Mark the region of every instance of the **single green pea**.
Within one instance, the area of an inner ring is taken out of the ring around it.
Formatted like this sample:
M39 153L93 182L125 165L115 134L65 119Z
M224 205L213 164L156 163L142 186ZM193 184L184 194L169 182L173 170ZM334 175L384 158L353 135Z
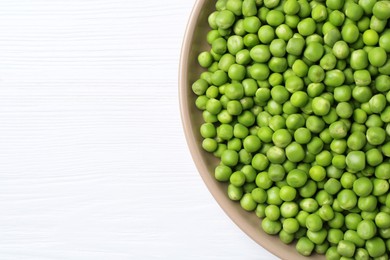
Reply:
M340 207L346 210L349 210L353 208L357 205L357 199L356 195L353 191L348 189L343 189L345 190L340 191L337 196L337 200L339 201L340 205Z
M319 83L323 81L325 77L325 73L322 67L318 65L314 65L310 67L308 71L308 76L311 82L315 83Z
M292 243L293 242L295 238L294 234L291 234L285 231L286 230L281 230L279 233L279 238L283 243L288 244Z
M305 40L301 38L290 38L288 41L286 48L287 53L297 56L301 55L303 51L305 44Z
M321 97L314 97L312 101L312 107L314 114L321 116L323 116L329 113L330 107L330 102L327 100Z
M337 41L334 45L332 51L333 49L333 54L339 59L346 59L349 55L349 48L348 44L344 41Z
M315 98L313 97L317 97L321 95L325 89L325 85L322 83L310 83L307 88L307 95L308 93L309 97Z
M308 59L308 60L312 62L316 62L320 60L324 53L324 50L323 45L317 42L312 42L307 45L305 50L304 51L304 57Z
M276 85L278 86L274 86L271 90L271 95L272 99L276 101L277 103L282 104L286 102L290 97L290 93L288 91L285 87L281 85Z
M292 66L292 69L295 74L299 77L303 77L307 75L309 68L304 61L303 61L299 59L295 60Z
M267 190L267 204L273 205L280 206L283 202L279 196L280 188L276 186L274 186Z
M375 258L376 259L386 253L386 245L382 238L376 237L371 239L366 242L366 248L370 256ZM388 258L388 256L386 254L384 259Z
M351 257L354 255L356 247L354 243L350 241L346 240L342 240L338 243L337 247L337 251L339 254L339 255L347 257Z
M300 19L298 15L286 15L285 18L285 26L286 24L289 28L293 29L296 29L298 24L300 21Z
M240 187L244 185L245 183L245 175L241 171L237 171L233 173L232 173L229 180L231 184L232 184L237 187Z
M260 63L255 63L249 68L249 72L252 78L256 80L263 80L267 79L270 73L270 70L267 65Z
M390 3L386 1L380 2L378 2L374 5L372 10L375 17L382 20L386 20L390 18Z
M329 126L329 128L330 134L332 138L338 139L343 138L347 135L348 131L348 129L346 125L345 125L343 121L337 121L333 123Z
M372 220L362 220L357 226L357 232L360 238L365 239L363 240L368 240L374 237L376 233L377 229L376 225L375 224Z
M316 23L314 19L312 18L306 18L302 20L298 23L298 24L297 28L299 33L303 36L308 36L314 33L316 29Z
M337 87L343 85L343 82L344 84L346 78L345 77L344 73L340 70L336 69L328 71L325 74L324 84L330 87Z
M242 187L237 187L232 184L229 184L228 186L227 193L229 198L234 201L238 201L242 198L243 194L243 190Z
M364 13L364 9L359 5L357 3L351 2L347 2L345 5L345 11L344 11L346 16L353 21L357 22L358 21L361 19Z
M302 187L306 182L307 180L307 174L303 171L298 169L294 169L287 174L287 182L291 187L296 188Z
M347 119L351 117L353 114L353 107L350 103L346 102L341 102L337 104L336 108L336 112L339 117L343 119Z
M252 17L245 17L243 22L244 30L249 33L258 33L258 31L261 25L261 22L259 18L255 16L250 16Z
M263 219L261 225L263 229L267 234L274 235L278 233L282 228L280 221L272 221L267 217Z
M291 76L286 79L285 84L286 89L291 93L293 93L297 91L302 90L304 87L304 83L302 79L296 76Z
M283 186L280 190L280 196L283 201L287 201L288 202L292 201L296 198L297 192L295 188L288 186Z
M371 99L369 101L370 110L374 113L381 113L386 107L386 102L387 104L386 97L382 94L378 94L371 97Z
M235 166L238 162L239 157L237 152L232 150L225 150L222 154L221 159L222 163L226 165L232 167L230 166Z
M240 201L240 204L243 209L247 211L254 211L256 209L257 205L256 201L255 201L250 193L245 193L247 194L244 194Z
M290 101L293 106L301 108L305 106L308 103L309 99L308 94L307 96L306 92L301 91L297 91L291 95Z
M353 23L349 23L343 25L341 33L342 37L342 39L346 42L351 44L357 41L359 37L359 31L358 27L354 24Z
M288 67L287 60L286 58L279 57L273 56L268 63L269 69L273 72L279 73L283 73L287 68Z
M243 41L245 46L250 49L251 48L259 44L260 43L259 39L257 35L252 33L249 33L244 36Z
M276 146L273 146L269 148L266 153L268 160L272 163L279 164L283 163L286 159L286 155L285 154L284 149L281 148Z
M325 122L319 117L315 116L309 116L306 120L306 128L307 128L312 132L316 134L321 133L325 126Z
M251 58L249 54L249 51L247 49L243 49L243 50L238 51L236 55L236 60L237 64L244 65L246 65L251 62Z
M370 22L370 29L372 29L379 33L383 32L386 27L386 20L382 20L377 18L376 16L372 16Z
M385 141L386 137L386 133L384 129L380 127L369 127L367 131L366 136L368 143L374 145L379 145L383 143Z
M334 99L339 102L346 102L350 100L352 96L352 89L350 86L344 85L342 86L336 87L334 90Z
M306 237L301 237L298 241L296 245L296 250L301 254L305 256L307 256L311 255L314 249L314 243L310 241L310 239Z
M330 243L337 244L341 241L343 240L343 233L342 231L338 229L333 229L333 228L328 230L328 234L327 239Z
M286 42L290 39L291 39L293 35L293 31L292 30L289 26L285 24L282 24L278 26L277 27L275 30L276 36L280 39L285 41Z
M274 10L270 10L267 15L266 18L267 23L272 26L278 26L284 22L284 16L282 12L280 11Z
M259 153L255 155L252 160L252 166L257 170L261 171L267 168L269 164L269 161L265 155Z
M311 13L311 7L309 3L307 2L309 1L303 0L298 0L299 6L300 4L300 9L298 13L298 15L299 17L304 18L309 17Z
M264 44L269 44L275 37L275 32L273 28L269 25L264 25L262 26L261 26L258 32L258 37L260 41Z
M335 68L337 63L337 59L336 58L333 54L334 53L329 53L327 54L326 54L321 58L320 63L321 68L325 70L331 70Z
M329 14L328 19L331 24L335 26L341 26L343 23L345 19L345 14L342 12L338 10L334 10Z
M388 162L383 162L382 164L378 165L375 169L375 176L379 179L387 180L390 179L390 163Z
M371 64L376 67L380 67L384 65L386 63L387 57L386 51L383 48L379 47L373 47L368 53L368 59L370 63Z
M288 0L284 3L283 8L283 10L285 14L290 15L294 15L298 13L300 9L300 7L299 3L295 0Z
M220 165L216 167L214 173L215 178L219 181L224 182L229 180L232 173L232 169L229 167L225 165Z
M385 51L389 53L390 51L390 34L388 31L384 33L379 37L379 46L384 49L385 49Z
M311 197L316 193L317 189L317 185L314 181L310 180L308 180L303 186L299 188L299 195L304 198L309 198ZM308 174L307 171L308 170L302 169L303 170Z
M328 15L327 9L324 5L318 4L312 10L311 15L313 19L317 22L321 22L327 19Z
M361 50L356 50L351 53L350 62L351 67L355 70L360 70L365 69L368 65L368 55L366 51L359 49Z
M216 24L218 28L224 29L228 29L229 28L234 24L235 20L235 14L228 10L222 10L216 14L215 21Z
M242 5L242 12L243 16L253 16L257 14L257 8L255 0L243 0Z

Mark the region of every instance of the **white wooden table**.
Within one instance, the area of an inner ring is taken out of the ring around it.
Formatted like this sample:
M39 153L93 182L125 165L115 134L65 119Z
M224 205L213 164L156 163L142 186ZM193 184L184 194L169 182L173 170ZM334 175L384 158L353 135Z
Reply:
M0 0L0 260L41 260L78 259L82 260L161 259L277 259L252 241L223 213L203 184L191 159L184 139L179 113L177 86L178 61L184 29L195 0Z

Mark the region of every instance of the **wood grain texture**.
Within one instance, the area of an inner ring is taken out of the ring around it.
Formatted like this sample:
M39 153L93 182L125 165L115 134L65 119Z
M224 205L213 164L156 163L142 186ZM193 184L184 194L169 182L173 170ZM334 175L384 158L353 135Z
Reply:
M177 89L177 76L180 48L185 28L194 0L146 0L142 1L118 0L1 0L0 5L0 254L1 260L125 259L276 259L241 232L226 216L205 188L191 160L183 135L179 113Z

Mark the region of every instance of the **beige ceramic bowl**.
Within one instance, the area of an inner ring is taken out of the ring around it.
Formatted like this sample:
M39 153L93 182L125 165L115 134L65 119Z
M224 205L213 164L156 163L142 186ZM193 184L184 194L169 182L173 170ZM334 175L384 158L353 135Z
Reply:
M197 57L200 52L209 49L206 39L206 34L210 30L207 23L207 17L214 10L215 0L198 0L195 5L188 24L182 48L179 78L179 85L180 103L182 120L187 141L193 158L200 174L208 188L216 200L229 217L249 236L260 245L275 255L282 259L288 260L319 259L326 259L322 256L314 255L309 258L303 256L296 252L295 245L285 245L279 240L277 236L270 236L263 231L260 226L260 220L253 212L249 213L245 211L240 207L239 203L233 202L228 198L226 193L227 185L220 183L214 179L213 175L214 169L218 161L213 155L204 151L201 146L202 138L199 132L199 128L203 120L201 112L196 108L195 103L196 96L192 93L191 88L192 83L197 79L203 70L197 63Z

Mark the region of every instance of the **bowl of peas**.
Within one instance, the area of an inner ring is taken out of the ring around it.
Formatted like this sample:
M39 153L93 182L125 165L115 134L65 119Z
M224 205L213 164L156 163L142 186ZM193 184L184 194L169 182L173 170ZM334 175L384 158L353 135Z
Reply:
M182 120L188 145L201 177L216 200L229 217L256 242L282 259L390 259L390 1L367 0L200 0L195 4L187 29L183 44L180 64L179 91Z

